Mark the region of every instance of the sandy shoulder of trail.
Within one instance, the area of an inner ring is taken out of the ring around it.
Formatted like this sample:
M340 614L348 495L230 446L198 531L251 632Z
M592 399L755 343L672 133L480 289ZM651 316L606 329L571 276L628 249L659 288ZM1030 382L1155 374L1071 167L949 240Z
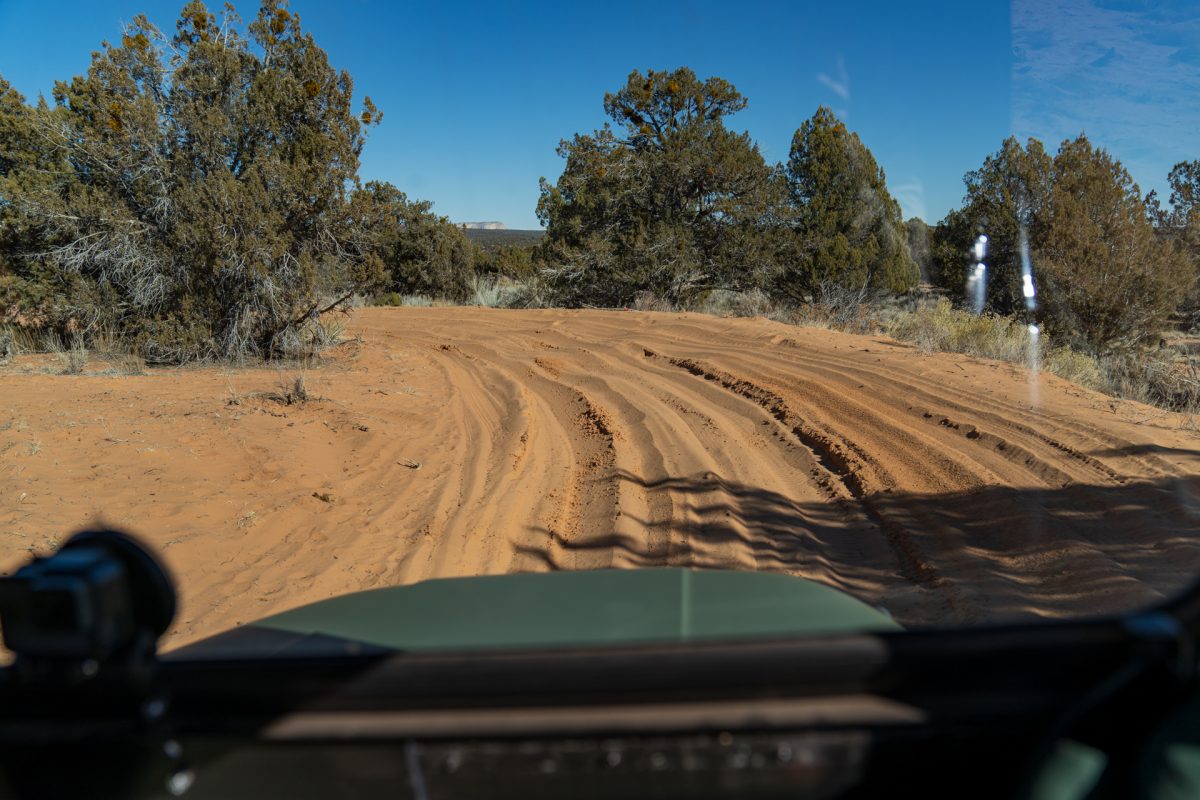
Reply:
M9 571L84 525L111 524L139 534L159 552L180 583L181 607L167 644L178 645L286 608L344 593L439 576L530 570L673 564L782 571L835 584L914 623L1065 616L1150 601L1174 590L1200 568L1194 546L1200 447L1193 420L1040 376L1033 406L1029 374L1019 366L924 352L894 341L750 320L633 312L505 311L450 309L360 309L345 333L349 338L316 367L182 368L119 376L95 359L84 375L56 375L53 359L25 355L0 368L0 566ZM290 405L279 398L302 375L310 398Z

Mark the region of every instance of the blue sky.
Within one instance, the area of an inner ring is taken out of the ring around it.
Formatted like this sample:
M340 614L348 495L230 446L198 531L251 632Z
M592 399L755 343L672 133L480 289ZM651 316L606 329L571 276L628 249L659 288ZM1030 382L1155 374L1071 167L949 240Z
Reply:
M359 94L369 94L386 114L363 153L362 177L388 180L455 221L499 220L511 227L534 227L538 177L557 178L563 164L554 152L558 140L603 124L602 95L620 88L630 70L689 66L702 76L719 75L734 83L751 104L729 124L752 134L770 162L785 160L793 131L822 103L833 107L873 150L906 214L935 221L961 202L963 172L976 167L1011 132L1037 136L1052 144L1083 129L1125 161L1145 188L1160 187L1173 162L1200 156L1200 65L1197 3L1152 4L1080 0L1017 0L1009 2L717 3L422 3L293 1L292 6L337 66L351 71ZM0 73L29 97L82 70L102 38L117 39L121 22L142 11L171 31L181 0L98 0L79 4L50 0L0 0ZM242 16L251 17L254 5L242 3Z
M1102 144L1120 159L1145 191L1156 189L1165 201L1169 194L1165 179L1171 167L1178 161L1200 159L1200 1L1096 0L1014 0L1012 22L1013 54L1013 131L1023 138L1031 135L1056 144L1083 131L1094 141Z

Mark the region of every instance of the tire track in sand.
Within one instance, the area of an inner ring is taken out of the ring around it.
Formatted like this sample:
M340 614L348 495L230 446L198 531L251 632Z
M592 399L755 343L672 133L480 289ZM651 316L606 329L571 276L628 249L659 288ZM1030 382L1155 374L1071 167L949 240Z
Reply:
M943 354L923 354L885 340L796 328L762 320L612 311L498 311L462 308L360 309L347 330L355 340L306 373L313 401L302 407L229 403L231 392L249 398L279 384L279 369L150 371L145 376L76 378L23 373L28 361L0 369L0 443L10 491L0 494L9 569L48 539L89 523L96 514L132 528L158 547L181 582L182 613L166 644L173 646L293 606L360 589L446 576L598 566L684 565L777 571L822 581L892 611L907 626L1127 612L1178 590L1200 571L1200 442L1182 419L1150 411L1047 379L1036 412L1028 407L1028 378L1019 368Z
M882 515L871 501L872 490L863 479L863 463L841 442L835 441L793 413L780 396L751 382L712 368L692 359L663 356L646 348L645 357L656 359L662 358L672 365L748 399L764 408L813 454L822 472L814 471L813 476L819 486L828 491L833 499L849 496L860 502L866 514L877 526L894 550L905 578L925 588L944 590L952 607L962 604L952 588L947 586L936 569L926 558L917 544L907 531Z

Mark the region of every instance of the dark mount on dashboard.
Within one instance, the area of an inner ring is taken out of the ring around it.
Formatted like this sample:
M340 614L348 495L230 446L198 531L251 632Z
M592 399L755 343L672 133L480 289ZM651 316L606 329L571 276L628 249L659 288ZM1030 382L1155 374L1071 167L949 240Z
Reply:
M34 559L10 577L0 578L0 620L5 645L17 656L17 667L31 677L48 672L60 679L74 671L84 681L106 668L117 667L140 674L154 663L156 641L168 628L176 612L176 595L171 580L162 565L133 537L113 529L85 530L71 537L58 551L47 557Z
M75 533L51 556L34 559L11 576L0 578L0 621L4 644L16 657L11 667L0 671L5 725L0 725L0 796L37 797L119 797L144 796L190 786L192 773L167 725L169 694L162 686L156 644L176 616L176 595L170 575L146 547L127 534L108 528Z

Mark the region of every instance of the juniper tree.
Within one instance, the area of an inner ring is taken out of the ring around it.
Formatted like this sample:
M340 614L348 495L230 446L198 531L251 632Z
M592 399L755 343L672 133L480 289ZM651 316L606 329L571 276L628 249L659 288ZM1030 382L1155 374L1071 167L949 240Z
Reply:
M939 283L957 297L965 290L968 269L973 265L972 245L981 233L988 237L986 264L988 269L987 307L1001 313L1019 312L1025 307L1022 289L1020 245L1022 227L1029 242L1041 241L1051 199L1053 179L1053 160L1040 141L1030 138L1024 147L1013 137L1008 137L997 153L987 156L979 169L968 172L964 178L967 190L962 209L951 213L935 230L933 253Z
M354 193L351 202L356 225L361 226L368 242L364 250L379 256L380 288L399 293L417 293L458 300L466 296L470 279L474 274L472 246L460 228L432 212L432 202L412 201L392 184L384 182L370 182Z
M170 38L138 15L116 44L104 43L85 74L54 86L55 109L36 118L40 147L63 158L68 168L53 183L21 191L19 215L42 230L46 249L22 256L54 267L65 279L85 282L93 293L71 297L61 313L78 325L110 324L137 341L148 357L172 361L209 356L277 355L295 344L296 331L323 292L346 289L373 262L349 246L357 233L348 227L347 192L355 181L365 126L379 118L368 97L360 116L353 113L351 76L333 68L297 16L276 0L266 0L243 33L229 5L220 21L199 1L187 4Z
M569 302L626 303L641 289L672 299L684 299L711 288L740 288L752 284L772 257L761 231L772 213L777 193L771 170L748 135L727 130L724 119L746 107L746 100L729 82L715 76L702 81L688 68L671 71L631 72L623 89L605 96L604 108L611 121L591 134L580 134L561 142L557 153L567 160L562 175L554 185L542 178L538 214L548 232L540 255L553 266L550 276Z
M71 182L74 176L61 148L51 147L44 132L60 112L40 100L36 105L27 105L24 97L0 76L0 321L34 326L45 323L54 314L58 299L78 288L79 281L65 280L50 264L28 255L45 250L48 241L45 221L30 204L29 198L43 195Z
M1071 337L1099 348L1129 346L1156 335L1195 281L1195 266L1173 243L1158 237L1145 217L1141 192L1121 163L1083 136L1064 142L1055 157L1049 219L1033 244L1044 316L1061 338Z
M775 280L780 292L800 299L827 285L900 291L916 285L920 274L907 249L907 235L899 205L888 192L884 173L868 149L828 108L822 107L795 132L785 173L791 209L791 227L794 233L790 255Z

